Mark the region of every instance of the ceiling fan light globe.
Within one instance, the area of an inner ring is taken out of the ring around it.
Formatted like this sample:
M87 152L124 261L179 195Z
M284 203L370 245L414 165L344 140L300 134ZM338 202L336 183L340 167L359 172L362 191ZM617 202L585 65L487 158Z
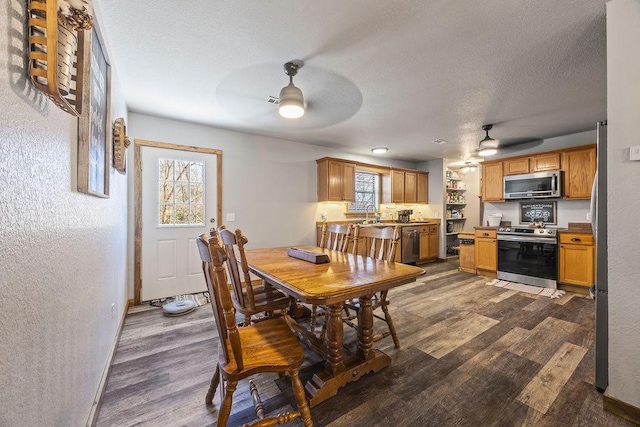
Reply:
M280 92L279 114L283 117L288 118L298 118L304 115L305 110L304 105L304 98L301 90L292 83L287 84Z
M299 118L303 116L305 111L303 107L298 105L280 105L279 109L279 113L282 117L287 118L296 119L294 118Z
M478 151L478 155L483 157L488 156L495 155L497 152L497 150L498 149L486 147L488 148L482 148Z

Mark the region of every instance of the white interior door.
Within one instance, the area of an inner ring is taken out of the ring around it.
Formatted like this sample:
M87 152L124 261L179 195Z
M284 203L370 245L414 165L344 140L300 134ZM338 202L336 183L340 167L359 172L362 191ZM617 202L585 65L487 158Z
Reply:
M145 301L173 296L207 291L202 272L202 265L195 240L199 235L208 233L212 225L209 220L214 217L217 210L216 155L210 154L152 147L142 147L141 152L142 173L141 178L142 235L141 270L141 300Z

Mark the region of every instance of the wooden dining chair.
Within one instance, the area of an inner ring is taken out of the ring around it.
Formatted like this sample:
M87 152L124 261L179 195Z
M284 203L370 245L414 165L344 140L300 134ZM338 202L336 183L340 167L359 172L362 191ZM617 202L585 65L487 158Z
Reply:
M352 229L352 224L331 224L323 223L321 235L320 247L326 248L338 251L345 252L348 250Z
M322 227L320 245L320 247L334 250L342 252L347 252L351 241L352 225L350 224L328 224L325 222ZM314 334L317 324L317 318L325 314L325 311L319 311L317 305L312 305L310 317L310 323L309 328ZM326 332L326 321L322 326L321 339Z
M352 254L393 262L395 261L396 248L401 236L401 227L397 226L379 227L362 227L359 225L354 225ZM387 324L388 330L382 333L374 334L374 342L391 335L396 348L400 348L400 342L388 309L389 302L388 297L388 290L386 290L376 293L372 299L372 306L374 313L374 317L383 321ZM349 309L357 311L359 308L357 302L348 302L344 305ZM347 316L346 323L355 328L353 321L357 316ZM383 316L376 313L377 308L382 310Z
M230 279L233 292L233 302L236 310L244 316L243 326L245 326L256 320L261 320L257 316L261 314L265 317L270 318L283 313L289 309L291 301L288 296L261 280L252 281L250 275L245 253L244 246L248 241L247 237L243 235L239 228L234 233L222 226L216 231L212 231L212 236L217 236L227 254L226 269Z
M305 426L313 426L310 411L298 370L304 360L304 350L291 330L285 316L266 320L243 327L238 327L235 320L235 311L228 286L226 282L224 264L227 260L227 252L219 243L217 236L208 236L203 234L197 240L204 275L208 290L220 341L217 366L205 399L206 404L211 404L217 388L221 385L222 398L218 414L217 425L223 427L227 425L232 405L233 397L238 382L255 374L271 372L290 376L294 395L297 402L298 411L281 414L264 419L265 411L255 386L250 380L250 389L258 420L250 426L261 427L278 425L300 418Z

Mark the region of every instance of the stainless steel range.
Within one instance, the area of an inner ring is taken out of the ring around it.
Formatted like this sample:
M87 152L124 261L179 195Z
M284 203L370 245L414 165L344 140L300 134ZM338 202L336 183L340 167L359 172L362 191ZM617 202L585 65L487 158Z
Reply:
M500 279L548 288L556 288L558 254L557 229L525 227L501 227L497 229L498 252L498 260L497 277Z

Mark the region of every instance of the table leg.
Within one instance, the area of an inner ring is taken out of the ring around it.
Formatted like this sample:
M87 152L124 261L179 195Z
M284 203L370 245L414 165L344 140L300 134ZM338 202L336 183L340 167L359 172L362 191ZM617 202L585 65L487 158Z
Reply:
M311 407L337 394L338 389L370 372L377 372L390 364L391 360L389 356L372 348L373 332L373 318L370 298L363 298L366 309L359 312L359 322L367 326L358 332L358 346L357 355L344 360L343 355L343 345L342 304L328 306L326 313L327 331L325 339L326 355L327 361L325 365L325 369L315 374L305 385L305 390L309 398L309 402Z
M327 329L325 338L327 357L327 362L325 365L325 370L328 374L335 375L346 370L343 361L343 336L342 313L342 304L337 305L331 305L327 307L326 317Z
M358 317L358 340L356 353L357 357L364 360L368 360L374 357L373 344L373 314L371 297L365 296L359 297L359 308L357 313Z

